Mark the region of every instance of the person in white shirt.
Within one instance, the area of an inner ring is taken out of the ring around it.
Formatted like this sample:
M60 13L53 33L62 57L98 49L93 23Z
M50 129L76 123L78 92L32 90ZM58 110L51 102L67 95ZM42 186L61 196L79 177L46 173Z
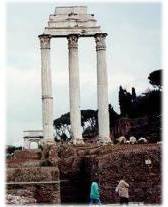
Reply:
M129 188L129 184L125 181L123 180L125 179L121 179L119 182L119 183L116 188L115 190L119 195L120 200L120 204L128 204L129 200L129 191L128 193Z

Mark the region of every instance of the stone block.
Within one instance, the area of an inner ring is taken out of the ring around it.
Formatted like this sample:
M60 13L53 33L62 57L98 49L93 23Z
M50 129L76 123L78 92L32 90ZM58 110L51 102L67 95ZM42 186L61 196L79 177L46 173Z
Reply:
M35 182L48 181L59 180L59 172L58 168L54 167L37 167L33 168L8 168L7 171L7 182Z
M52 36L62 37L66 36L70 34L79 34L83 36L92 36L96 34L101 32L100 28L101 27L97 25L97 22L93 14L87 14L87 7L85 6L72 6L68 7L56 7L55 12L55 13L50 15L49 18L48 24L45 28L44 34L49 34Z

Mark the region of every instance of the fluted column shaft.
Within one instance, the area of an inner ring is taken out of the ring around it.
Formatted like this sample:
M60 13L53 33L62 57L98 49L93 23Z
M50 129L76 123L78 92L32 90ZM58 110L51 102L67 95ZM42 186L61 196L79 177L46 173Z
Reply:
M81 121L80 102L80 91L79 72L78 53L78 35L72 34L68 36L68 40L69 58L69 87L70 107L70 116L71 128L73 143L75 144L79 144L83 143L81 128Z
M107 75L106 58L106 46L105 39L107 34L105 33L100 33L95 35L96 46L97 56L97 93L98 109L98 113L99 133L99 141L103 143L111 142L110 135L109 124L109 120L108 101L108 79Z
M43 135L45 140L49 140L53 139L53 106L52 87L51 75L50 62L50 41L51 37L48 35L40 35L39 38L40 38L41 54L41 75L42 93L42 110L43 128Z

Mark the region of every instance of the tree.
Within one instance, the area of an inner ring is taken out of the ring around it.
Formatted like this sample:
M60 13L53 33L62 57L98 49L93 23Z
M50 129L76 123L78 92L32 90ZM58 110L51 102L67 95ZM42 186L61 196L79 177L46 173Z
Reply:
M114 111L114 110L111 104L109 104L109 115L110 125L110 129L113 129L111 128L115 125L116 121L120 118L120 115Z
M119 99L120 113L122 116L125 116L126 113L125 108L125 96L124 91L121 85L119 88Z
M130 117L132 113L132 103L133 101L136 97L135 89L133 87L132 90L132 94L128 92L120 86L119 89L119 98L120 112L121 116L126 117Z
M98 110L94 110L88 109L86 110L81 110L81 125L83 129L82 136L85 138L90 138L94 137L98 135ZM72 138L71 133L70 118L70 114L69 112L67 113L62 115L59 118L55 119L53 124L55 129L55 140L57 141L61 139L61 140L66 141L71 139ZM110 127L111 129L113 125L114 127L115 122L119 117L119 116L114 110L110 103L109 105L109 113L110 123Z
M82 135L85 137L91 137L96 135L98 131L98 127L97 118L98 111L96 110L86 109L88 110L81 110L81 126L83 127L83 131ZM53 124L55 129L55 134L56 132L55 139L56 141L61 139L64 141L65 141L72 138L70 120L70 114L68 111L68 113L61 115L62 116L56 119L55 119Z
M53 124L55 129L55 134L56 132L55 138L56 142L58 139L59 141L61 137L62 140L66 140L71 137L70 119L70 114L68 111L68 113L61 115L62 116L54 120Z
M98 110L94 110L89 109L85 110L81 110L81 122L83 129L83 131L82 136L85 137L89 138L94 137L98 134Z
M6 154L8 159L11 155L13 155L16 150L22 150L22 147L20 146L17 147L12 145L7 145L6 148Z
M151 84L155 87L159 87L157 88L161 89L162 83L162 70L160 69L155 71L154 71L150 73L148 77L150 84Z
M136 92L134 87L132 87L132 103L136 98Z

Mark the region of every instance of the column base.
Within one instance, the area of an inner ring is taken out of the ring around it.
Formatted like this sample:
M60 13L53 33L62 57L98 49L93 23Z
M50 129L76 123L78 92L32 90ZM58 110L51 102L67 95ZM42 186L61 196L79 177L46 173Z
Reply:
M101 144L105 145L106 144L112 144L112 140L108 137L102 137L104 138L100 137L98 139L98 143Z
M77 138L75 139L72 140L72 141L74 145L78 145L85 144L83 140L84 139L79 138L81 139Z

